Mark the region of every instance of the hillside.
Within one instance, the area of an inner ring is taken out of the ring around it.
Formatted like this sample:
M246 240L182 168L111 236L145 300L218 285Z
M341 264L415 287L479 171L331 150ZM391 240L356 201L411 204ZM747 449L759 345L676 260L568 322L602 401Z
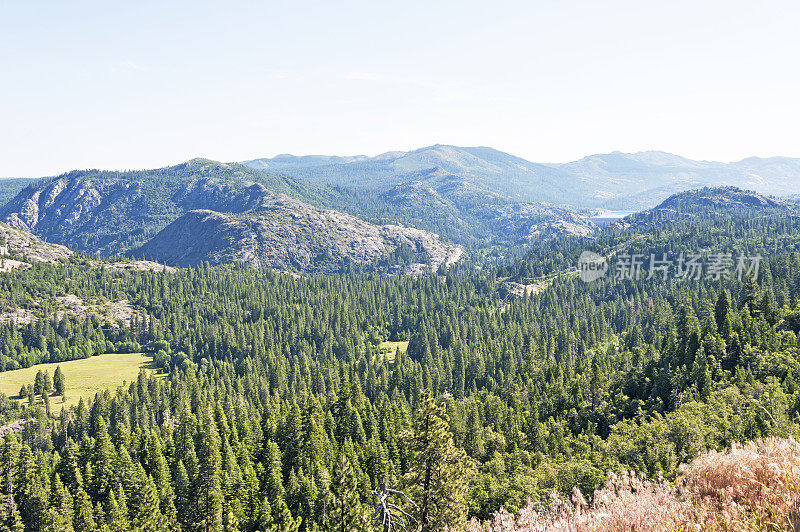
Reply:
M314 187L308 187L294 179L269 175L237 164L225 164L203 159L196 159L179 165L153 170L121 172L92 170L71 172L54 178L44 178L31 183L0 209L0 219L13 226L33 233L46 240L89 252L110 255L124 252L146 241L158 231L187 211L200 208L239 212L252 208L266 192L266 187L273 191L312 197L315 192Z
M705 219L732 216L743 219L771 215L784 216L800 211L800 204L733 187L705 187L701 189L687 191L672 195L654 208L636 213L626 217L611 225L610 230L624 228L638 228L646 226L689 221L696 223Z
M321 210L283 195L272 195L263 198L258 208L237 214L200 210L190 211L169 225L132 254L179 266L195 265L205 261L214 264L233 262L246 262L257 268L272 268L288 271L333 272L344 271L353 266L378 265L379 260L385 269L391 270L416 263L427 263L434 270L442 263L449 264L460 259L462 250L456 246L443 243L436 235L421 230L389 224L379 226L365 222L351 215L332 210Z
M440 192L446 191L449 199L458 202L483 202L493 198L509 201L549 201L562 204L569 194L580 194L581 190L570 190L566 181L568 175L556 168L531 162L490 148L465 148L443 145L436 145L407 152L389 152L373 157L358 156L345 158L320 156L294 157L285 155L270 159L258 159L242 163L248 166L303 178L313 182L386 191L406 181L420 181Z
M26 400L0 395L0 426L37 418L24 437L11 436L12 466L27 483L14 482L13 496L21 508L33 504L31 493L55 493L45 503L47 530L100 530L84 523L118 518L127 528L193 530L203 527L191 489L209 470L214 523L239 523L232 530L321 529L331 522L330 505L347 504L352 524L374 514L373 491L385 484L419 502L435 496L437 524L477 530L553 529L555 521L603 526L609 523L712 524L718 519L783 519L796 502L796 488L780 481L797 467L797 444L767 440L722 456L704 453L731 448L732 444L798 433L800 302L800 218L764 197L736 189L707 189L669 200L691 215L685 222L605 229L585 237L554 237L536 242L518 266L454 267L442 275L378 275L354 265L343 275L288 275L269 269L223 264L173 270L97 267L87 259L44 264L4 274L0 295L9 319L0 321L0 370L29 368L79 359L100 363L105 353L147 353L162 372L159 378L143 374L130 384L72 406L62 414L45 381ZM387 224L371 224L285 196L268 194L253 208L243 212L189 211L179 218L189 242L179 246L181 224L171 224L160 250L194 249L199 256L271 262L291 271L333 271L358 249L407 241L430 245L406 233L393 237ZM609 256L617 253L745 252L763 255L759 278L720 277L623 279L611 274L590 283L571 273L582 250ZM553 272L519 297L508 297L498 289L515 274L527 278ZM428 450L441 467L435 494L422 487ZM295 257L269 255L259 248L260 239L281 239L268 250L306 242ZM378 261L382 272L415 256L401 247ZM421 506L388 492L388 499L418 520ZM317 242L341 255L315 259ZM115 511L111 497L126 501L128 513ZM35 462L49 474L25 476ZM241 241L252 256L223 256L241 250ZM37 523L37 514L19 514L25 523ZM91 450L85 466L80 464L81 448ZM683 489L692 477L696 493Z

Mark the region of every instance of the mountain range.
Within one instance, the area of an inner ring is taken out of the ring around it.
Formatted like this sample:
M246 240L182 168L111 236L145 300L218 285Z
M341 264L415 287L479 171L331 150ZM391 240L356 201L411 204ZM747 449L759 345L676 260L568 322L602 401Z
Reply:
M616 152L588 156L574 162L555 164L536 163L487 147L463 147L436 145L407 152L388 152L374 157L358 156L348 157L279 155L273 158L256 159L244 162L247 166L298 177L317 183L384 190L408 181L423 181L437 190L443 189L466 195L477 193L514 201L535 201L583 207L634 210L652 207L676 192L706 186L733 186L766 194L781 196L800 193L800 159L784 157L759 158L753 157L730 163L697 161L660 151L629 153Z
M230 164L200 158L165 168L122 172L94 170L74 171L55 177L0 182L0 196L11 197L0 209L0 221L50 242L92 254L137 256L183 266L201 263L246 262L254 266L301 272L333 272L374 267L383 271L419 271L470 257L477 262L491 255L519 254L535 242L566 235L591 236L599 231L599 219L592 216L601 209L640 210L652 207L679 191L727 185L778 196L800 195L800 160L787 158L750 158L734 163L695 161L662 152L596 154L567 164L537 164L491 148L436 145L407 152L390 152L377 156L280 156Z

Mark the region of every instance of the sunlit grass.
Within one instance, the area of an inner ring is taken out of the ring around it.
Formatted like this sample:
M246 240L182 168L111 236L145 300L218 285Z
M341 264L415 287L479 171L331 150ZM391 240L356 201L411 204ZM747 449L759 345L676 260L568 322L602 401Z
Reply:
M65 377L66 389L66 401L62 402L61 396L50 396L51 408L55 411L77 404L80 398L88 399L94 397L96 393L110 388L114 389L137 378L140 370L155 372L151 357L138 353L115 353L96 356L85 359L57 363L41 364L26 368L0 373L0 391L10 398L17 398L22 385L32 385L39 370L47 371L52 379L56 367L60 366Z
M409 342L407 341L384 341L379 346L379 353L385 357L387 361L394 362L395 357L398 347L401 353L405 353L407 350Z

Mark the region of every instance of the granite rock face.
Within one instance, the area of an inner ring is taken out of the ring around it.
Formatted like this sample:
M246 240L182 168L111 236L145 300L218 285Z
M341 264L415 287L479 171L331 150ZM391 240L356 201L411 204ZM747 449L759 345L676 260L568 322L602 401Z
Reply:
M0 223L0 241L2 241L6 253L26 258L31 261L48 262L55 262L61 259L65 259L71 256L73 252L65 246L54 244L43 241L34 235L11 226L4 223Z
M265 195L256 208L241 213L221 212L206 209L189 211L159 232L153 239L134 251L135 255L178 266L196 265L204 261L211 263L244 262L258 268L273 268L287 271L308 272L330 272L346 270L349 265L363 265L383 261L388 268L423 262L435 269L441 264L449 264L458 260L464 251L459 247L442 242L434 233L393 224L375 225L339 211L319 209L283 195ZM391 254L403 254L405 259Z

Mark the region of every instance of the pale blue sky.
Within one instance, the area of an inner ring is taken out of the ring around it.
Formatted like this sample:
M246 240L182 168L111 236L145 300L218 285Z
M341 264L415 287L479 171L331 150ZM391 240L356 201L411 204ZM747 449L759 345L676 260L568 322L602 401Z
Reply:
M565 161L596 152L660 149L695 158L731 161L751 155L800 155L800 8L796 2L675 1L517 2L348 2L109 2L0 0L0 176L46 176L76 168L144 168L162 166L200 156L229 161L286 153L371 154L438 143L491 146L536 161Z

